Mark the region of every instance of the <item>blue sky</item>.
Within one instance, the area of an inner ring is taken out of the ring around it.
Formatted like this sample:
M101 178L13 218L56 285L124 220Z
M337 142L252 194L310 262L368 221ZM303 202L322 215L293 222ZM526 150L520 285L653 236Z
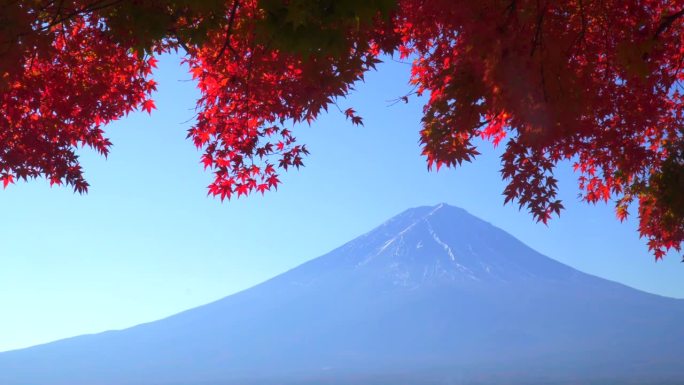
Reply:
M611 205L588 206L577 199L576 177L567 163L557 170L566 211L547 226L535 223L527 213L512 205L503 206L498 150L484 143L478 161L455 170L428 172L418 144L421 110L420 100L392 105L390 101L406 93L409 66L389 60L366 78L349 99L340 101L341 108L353 107L364 117L365 127L354 127L335 110L310 126L296 126L294 133L311 151L304 169L284 174L278 191L223 203L205 195L211 177L199 164L200 154L184 136L191 123L197 91L174 55L161 59L155 78L161 83L155 99L158 109L151 116L138 112L106 128L114 144L108 160L84 150L81 155L92 190L83 197L64 187L51 187L43 180L17 184L0 193L0 209L4 220L0 240L0 352L81 334L121 328L158 319L220 298L253 285L318 256L367 231L406 208L443 202L458 206L507 231L540 252L583 271L662 295L684 298L684 265L674 253L656 264L636 232L636 220L618 223Z

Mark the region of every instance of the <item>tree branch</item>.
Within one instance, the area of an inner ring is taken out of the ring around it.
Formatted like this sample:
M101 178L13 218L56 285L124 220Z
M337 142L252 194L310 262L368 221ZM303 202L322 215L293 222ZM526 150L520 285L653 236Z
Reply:
M662 19L660 24L657 29L653 37L654 40L658 38L660 34L661 34L671 26L676 20L684 15L684 9L679 11Z
M223 45L214 60L214 64L222 57L226 49L229 48L235 55L236 53L230 43L230 35L231 37L235 17L237 10L240 5L240 0L234 0L229 16L228 23L225 40Z
M81 15L114 6L124 1L122 0L115 0L108 2L103 2L97 1L88 5L87 5L82 8L74 10L61 17L57 13L51 22L39 29L39 31L44 31L56 25L73 18ZM62 2L60 2L58 13L61 12Z

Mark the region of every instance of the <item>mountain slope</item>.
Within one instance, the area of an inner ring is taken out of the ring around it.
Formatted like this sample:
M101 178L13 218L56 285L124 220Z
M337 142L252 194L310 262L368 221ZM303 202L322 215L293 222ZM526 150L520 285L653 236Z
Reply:
M684 369L679 362L684 352L684 302L642 292L580 272L537 253L503 231L455 207L442 205L409 209L366 234L325 255L252 288L207 305L158 321L124 330L73 338L0 355L0 385L134 385L284 383L393 383L399 379L415 384L428 383L582 383L684 383Z

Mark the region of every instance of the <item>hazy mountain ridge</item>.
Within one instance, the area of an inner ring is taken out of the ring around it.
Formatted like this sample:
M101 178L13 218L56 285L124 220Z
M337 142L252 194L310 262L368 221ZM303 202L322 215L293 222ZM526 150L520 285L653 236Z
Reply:
M684 351L684 333L680 328L684 315L684 301L649 294L585 274L535 252L505 232L459 209L444 204L407 210L369 232L324 255L250 289L178 315L125 330L69 339L0 355L0 385L159 384L219 384L275 381L346 383L344 379L412 378L430 383L457 383L481 380L485 383L542 381L546 383L596 379L650 384L656 381L684 381L684 370L678 362Z

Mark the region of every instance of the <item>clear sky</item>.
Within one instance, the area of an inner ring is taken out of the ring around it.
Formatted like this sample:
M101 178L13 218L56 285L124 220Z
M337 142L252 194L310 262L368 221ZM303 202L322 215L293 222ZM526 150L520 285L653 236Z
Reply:
M17 184L0 193L0 209L3 221L0 237L0 352L76 335L117 329L155 320L220 298L249 287L339 246L407 208L444 202L457 206L507 231L540 252L583 271L661 295L684 298L684 265L674 253L656 264L636 232L636 220L618 223L611 205L589 206L577 200L576 177L566 163L558 169L561 191L566 210L547 227L533 222L530 216L513 205L503 206L498 150L485 143L480 159L459 169L428 173L417 142L422 105L416 98L410 104L388 102L408 92L408 65L389 60L368 76L349 99L340 101L341 108L353 107L364 117L365 127L354 127L335 110L310 126L296 126L294 133L312 151L303 169L285 174L278 191L223 203L205 195L211 175L199 165L200 154L184 136L190 126L197 92L175 56L163 57L155 77L161 85L155 98L158 108L151 116L138 112L106 128L114 144L108 160L82 150L82 158L91 187L89 194L82 197L63 187L51 187L43 180Z

